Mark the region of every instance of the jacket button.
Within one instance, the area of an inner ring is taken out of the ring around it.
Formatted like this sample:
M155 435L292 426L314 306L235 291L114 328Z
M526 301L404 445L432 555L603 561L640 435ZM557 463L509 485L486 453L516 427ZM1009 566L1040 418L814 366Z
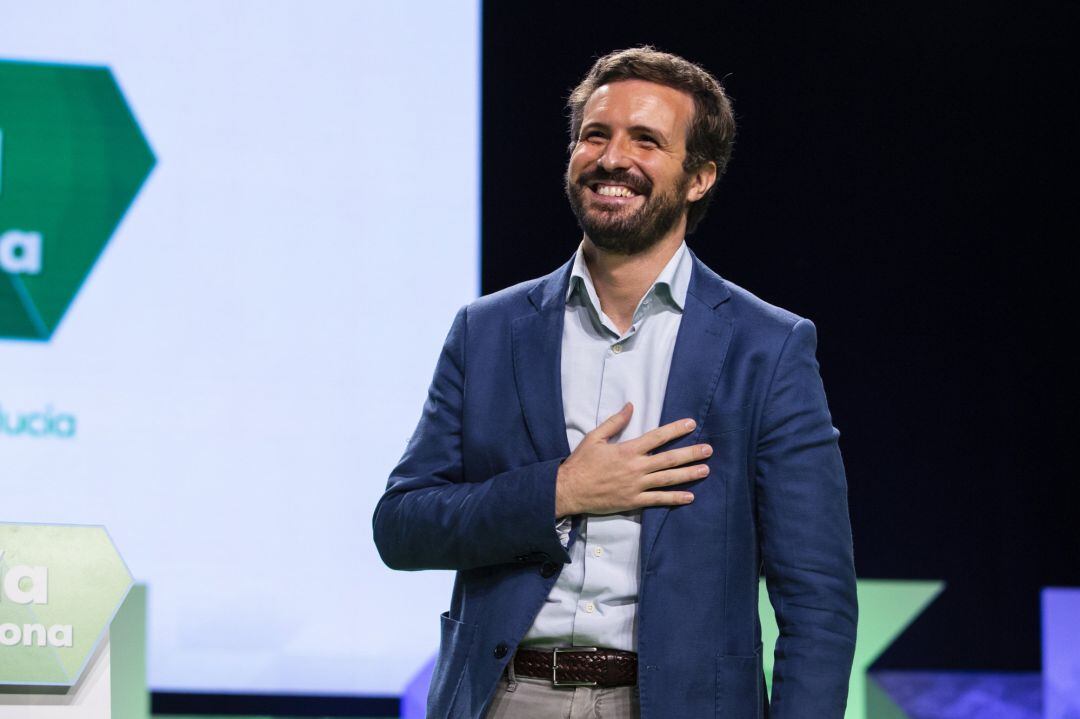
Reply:
M542 577L549 578L557 572L558 568L557 564L549 561L542 564L540 568L540 573Z
M497 659L501 659L505 657L508 652L508 646L504 643L499 643L494 650L494 657Z

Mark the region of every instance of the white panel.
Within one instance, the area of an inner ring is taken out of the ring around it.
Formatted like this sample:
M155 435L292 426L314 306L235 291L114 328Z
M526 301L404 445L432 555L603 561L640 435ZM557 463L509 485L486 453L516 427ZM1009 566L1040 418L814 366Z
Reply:
M0 407L10 413L52 409L78 418L73 439L0 436L3 480L5 520L105 524L138 580L150 584L150 683L153 689L396 694L438 646L438 613L447 607L450 579L446 573L393 573L381 566L371 540L371 511L417 420L438 351L456 309L476 295L478 284L478 161L479 9L477 1L403 2L37 0L0 3L0 58L99 64L111 67L159 162L50 342L0 341Z

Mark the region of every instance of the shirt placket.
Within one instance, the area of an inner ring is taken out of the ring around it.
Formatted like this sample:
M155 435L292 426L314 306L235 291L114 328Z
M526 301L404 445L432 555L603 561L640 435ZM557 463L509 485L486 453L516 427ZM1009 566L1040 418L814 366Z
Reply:
M612 556L610 548L618 546L618 522L626 518L620 515L584 518L582 530L583 579L575 613L572 635L572 643L579 646L589 638L601 635L604 609L602 592L613 582L606 581L612 572L626 571L617 558ZM622 408L626 404L633 379L633 345L642 321L652 303L651 290L636 310L631 327L621 337L606 317L601 317L601 322L609 337L614 337L604 353L596 420L597 425ZM631 426L637 423L631 419Z

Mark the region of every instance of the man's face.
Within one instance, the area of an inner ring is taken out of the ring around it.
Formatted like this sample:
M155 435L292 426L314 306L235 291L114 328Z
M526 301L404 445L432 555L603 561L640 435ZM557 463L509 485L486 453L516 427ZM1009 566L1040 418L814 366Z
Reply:
M646 250L684 222L688 202L698 200L713 182L683 171L683 161L686 155L686 133L695 108L689 94L669 87L637 79L614 82L597 88L585 105L579 137L571 155L566 175L566 192L573 210L584 232L597 247L616 253L630 255Z

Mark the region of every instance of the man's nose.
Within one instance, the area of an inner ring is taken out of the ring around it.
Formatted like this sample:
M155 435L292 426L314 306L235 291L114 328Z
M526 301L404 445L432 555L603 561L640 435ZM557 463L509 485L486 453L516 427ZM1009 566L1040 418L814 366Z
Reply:
M609 172L619 169L625 169L629 167L630 163L630 158L623 141L613 137L606 145L603 151L597 160L598 166L602 169Z

